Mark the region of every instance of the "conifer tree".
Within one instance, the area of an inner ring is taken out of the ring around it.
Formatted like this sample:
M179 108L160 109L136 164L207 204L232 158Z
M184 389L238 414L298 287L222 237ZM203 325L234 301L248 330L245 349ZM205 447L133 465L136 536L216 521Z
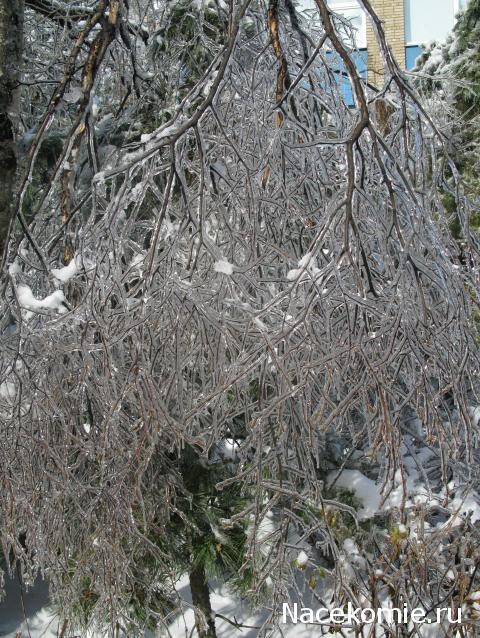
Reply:
M479 134L480 130L480 1L470 0L465 10L458 15L455 27L444 43L431 43L418 59L415 71L419 74L416 81L418 86L432 97L432 107L437 116L449 128L453 155L457 169L461 172L467 195L477 200L480 196L480 184L478 177L480 162ZM450 194L446 194L446 203L455 213L455 198ZM476 211L471 221L473 227L480 230L480 215ZM456 219L454 226L458 235L463 236Z

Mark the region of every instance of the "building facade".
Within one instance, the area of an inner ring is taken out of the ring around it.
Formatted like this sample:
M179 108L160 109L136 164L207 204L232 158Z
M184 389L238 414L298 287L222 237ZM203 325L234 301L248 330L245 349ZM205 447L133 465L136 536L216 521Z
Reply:
M443 41L454 26L456 14L465 8L468 0L370 0L375 11L383 22L387 41L401 67L407 70L411 70L422 50L422 46L434 40ZM377 85L383 74L383 64L372 27L366 16L359 0L329 0L330 7L336 12L349 19L356 34L356 45L361 55L360 63L362 75L367 77L370 84ZM307 11L315 8L315 0L299 0L300 7Z

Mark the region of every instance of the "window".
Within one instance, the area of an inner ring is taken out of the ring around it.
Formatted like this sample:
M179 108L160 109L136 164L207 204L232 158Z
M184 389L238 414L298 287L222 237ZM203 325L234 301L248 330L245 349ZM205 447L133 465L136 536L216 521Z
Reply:
M344 34L347 40L353 33L356 48L363 49L367 47L366 22L366 16L363 10L358 4L357 2L334 2L330 1L329 4L334 11L341 15L350 22L351 30L344 27L340 29L340 32Z
M454 10L455 8L455 14L456 14L460 11L461 11L465 10L469 1L470 0L455 0L455 5Z
M328 3L332 10L342 16L349 21L351 28L337 23L340 33L348 43L353 35L355 47L359 50L352 53L352 58L361 77L365 81L367 81L367 63L368 59L367 46L367 25L365 12L360 5L358 0L328 0ZM345 103L349 106L354 106L355 103L351 85L343 63L337 54L330 50L327 54L332 60L334 69L338 75L338 80ZM315 0L299 0L299 7L301 10L310 11L316 8Z
M408 45L405 50L405 65L407 70L412 70L415 66L417 58L421 55L423 50L420 45Z
M406 39L405 60L407 70L412 70L418 57L422 52L422 45L434 40L443 41L454 26L457 13L466 9L469 0L404 0L405 16L405 35Z
M366 26L366 18L365 13L357 0L329 0L328 3L332 10L346 18L350 22L355 40L355 46L359 49L363 49L367 47ZM299 10L310 11L316 9L316 5L315 0L299 0ZM347 28L341 29L347 40L349 35Z
M348 106L353 107L355 103L352 86L347 72L343 62L336 52L331 51L328 55L332 62L333 69L338 75L338 81L344 101ZM367 76L368 54L366 50L359 51L356 51L351 55L359 74L363 81L367 82Z
M444 40L449 32L453 29L455 13L459 6L461 0L405 0L405 33L407 46L418 45L429 42L433 40Z

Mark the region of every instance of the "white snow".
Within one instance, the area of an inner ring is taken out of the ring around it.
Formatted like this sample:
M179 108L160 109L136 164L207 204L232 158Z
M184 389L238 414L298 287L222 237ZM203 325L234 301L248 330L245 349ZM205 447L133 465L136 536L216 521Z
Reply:
M336 486L352 490L357 498L362 502L363 507L358 510L358 516L360 520L368 519L376 514L380 508L381 498L380 487L373 481L357 470L344 470L334 485ZM329 475L329 482L332 482L337 473L332 471Z
M161 136L162 138L165 137L166 137L174 133L177 129L178 128L174 125L170 125L157 134L157 137Z
M291 269L287 274L287 279L289 280L293 280L297 279L300 274L301 271L297 269Z
M343 547L344 551L348 554L359 554L359 551L357 546L354 541L350 538L346 538L343 543Z
M222 273L229 276L233 274L234 266L229 262L225 260L220 260L214 263L214 270L217 272Z
M208 96L213 85L218 74L218 71L214 71L211 76L207 83L205 85L202 90L202 95L203 93L204 97L208 97Z
M239 449L239 445L235 440L230 438L225 438L223 446L223 453L224 457L233 460L237 459Z
M306 566L308 562L308 556L304 550L300 551L296 559L296 563L298 567L302 568Z
M142 266L146 255L146 251L141 251L135 255L134 256L130 264L130 268L134 270L137 270L141 272L142 270L141 266Z
M10 276L13 276L21 271L20 265L19 264L17 260L16 259L13 263L9 264L8 269Z
M28 626L24 620L13 632L1 635L5 638L15 638L18 636L31 636L31 638L58 638L58 618L55 612L51 608L45 607L34 614L34 615L27 618Z
M52 269L51 271L53 276L58 280L63 283L67 282L73 277L77 274L78 270L77 259L74 257L67 266L57 269Z
M95 267L95 262L83 255L76 253L67 266L60 268L55 268L50 271L57 281L61 283L66 283L81 271L87 272Z
M321 271L315 265L315 261L313 257L312 253L308 252L298 262L298 268L290 270L287 274L287 280L292 281L298 279L302 274L308 276L312 276L312 278L318 275Z
M352 538L346 538L343 543L343 549L345 556L346 562L350 561L350 562L359 566L360 567L365 567L365 560L361 555L359 549L357 545Z
M49 309L56 310L60 313L66 312L66 309L63 303L65 299L64 293L60 290L55 291L49 295L42 299L36 299L30 287L22 284L17 287L17 295L20 306L27 310L34 311L44 309Z
M454 514L458 511L456 518L459 524L459 516L465 515L471 513L471 521L474 523L480 520L480 506L474 494L471 491L464 500L464 495L460 494L456 495L450 504L450 509L453 510Z
M476 427L480 422L480 406L476 407L470 407L469 410L470 415L472 419L472 425Z
M268 511L266 514L258 525L256 536L257 548L264 556L267 556L271 550L272 544L274 537L278 531L278 525L274 519L272 512ZM250 537L253 531L254 516L252 514L251 518L251 522L247 529L247 536Z
M217 616L216 621L217 634L218 638L254 638L259 635L259 629L267 618L266 612L252 610L244 602L233 597L226 588L217 586L212 588L211 595L212 607L216 614L235 620L239 623L250 627L237 629L230 623ZM168 635L172 638L187 638L191 635L195 622L187 576L183 576L176 584L176 589L182 602L182 611L168 627ZM58 619L50 607L44 607L28 616L28 622L31 638L56 638L58 634ZM318 634L312 625L300 623L296 624L290 623L281 626L282 633L276 632L272 634L272 638L281 635L285 638L312 638ZM0 631L2 627L2 622L8 622L7 633L2 633L3 638L15 638L18 631L23 637L28 635L26 623L19 621L17 626L3 617L0 620ZM422 625L420 634L422 638L435 638L442 633L436 622L429 625ZM347 638L354 638L355 634L354 629L343 627L343 635ZM104 634L87 632L82 638L105 638ZM390 608L394 606L389 598L381 601L382 608ZM472 607L477 603L479 591L470 596ZM154 638L154 634L147 631L144 638ZM385 634L379 630L378 637L382 638ZM349 564L345 561L345 568L351 568ZM271 585L271 579L267 579L266 583Z

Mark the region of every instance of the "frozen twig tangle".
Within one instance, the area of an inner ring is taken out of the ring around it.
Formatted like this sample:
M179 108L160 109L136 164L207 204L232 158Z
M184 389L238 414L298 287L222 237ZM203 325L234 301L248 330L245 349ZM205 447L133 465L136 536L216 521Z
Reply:
M172 590L180 571L169 544L173 520L186 538L199 532L185 514L192 491L184 466L189 454L206 470L221 463L215 499L235 486L242 503L209 528L221 550L224 531L239 525L245 536L238 574L248 597L271 611L269 622L276 625L282 602L312 600L377 607L381 601L407 607L469 607L478 584L478 368L479 242L468 226L474 204L464 196L444 140L391 56L379 22L367 0L361 0L374 23L385 62L385 83L378 90L365 84L356 69L338 17L320 0L308 21L291 0L180 3L114 0L80 5L69 17L67 2L27 2L27 51L45 45L45 22L56 34L47 45L65 51L66 63L25 70L26 93L43 78L53 86L32 101L36 127L27 144L16 198L18 226L12 228L2 283L3 332L0 338L0 535L8 562L18 561L27 582L39 569L46 572L63 617L73 625L101 625L111 632L154 624L167 627L167 614L180 606ZM47 177L34 175L43 148L57 134L60 144ZM461 243L451 235L444 193L454 196L463 234ZM354 497L356 481L376 491L374 508ZM191 41L189 50L174 15L177 6ZM341 83L350 83L356 106L346 105ZM376 635L403 635L400 628L383 626ZM201 636L214 635L206 617ZM465 614L465 632L475 629Z

